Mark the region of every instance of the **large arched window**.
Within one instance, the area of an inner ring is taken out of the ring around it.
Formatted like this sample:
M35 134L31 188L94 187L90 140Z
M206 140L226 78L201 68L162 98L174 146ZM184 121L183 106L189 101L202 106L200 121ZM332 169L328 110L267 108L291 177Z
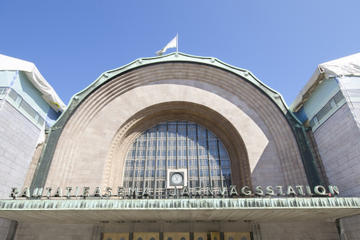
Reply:
M167 122L162 122L142 133L134 142L128 151L125 164L124 181L123 187L128 188L136 188L140 190L146 188L155 194L156 198L165 196L166 190L166 174L169 169L187 169L187 184L191 192L199 189L197 188L207 188L215 190L220 190L231 185L231 179L230 160L227 152L219 138L210 131L202 126L192 122L184 121L171 121Z

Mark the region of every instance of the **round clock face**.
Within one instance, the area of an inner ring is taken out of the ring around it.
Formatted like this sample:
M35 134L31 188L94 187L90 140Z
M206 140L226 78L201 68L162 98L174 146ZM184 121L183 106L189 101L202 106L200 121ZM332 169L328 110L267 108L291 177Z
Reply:
M182 183L183 182L183 178L182 174L178 173L174 173L171 177L171 181L172 183L177 185Z

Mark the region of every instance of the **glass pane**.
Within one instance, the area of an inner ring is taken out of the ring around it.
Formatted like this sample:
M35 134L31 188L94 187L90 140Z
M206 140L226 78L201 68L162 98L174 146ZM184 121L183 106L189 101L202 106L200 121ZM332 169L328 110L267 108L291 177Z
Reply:
M18 96L18 94L13 90L11 88L8 94L9 95L7 96L15 102L17 100Z
M168 122L162 122L142 133L134 142L128 151L125 163L124 180L124 187L138 187L140 192L145 187L149 188L158 196L165 196L166 192L166 173L167 169L188 168L188 185L191 192L195 192L195 189L201 187L210 187L214 189L228 187L231 183L230 159L226 150L219 138L206 128L193 122L181 121L170 121Z
M36 112L28 103L23 100L22 100L20 104L20 109L22 109L30 116L31 116L34 120L37 113Z

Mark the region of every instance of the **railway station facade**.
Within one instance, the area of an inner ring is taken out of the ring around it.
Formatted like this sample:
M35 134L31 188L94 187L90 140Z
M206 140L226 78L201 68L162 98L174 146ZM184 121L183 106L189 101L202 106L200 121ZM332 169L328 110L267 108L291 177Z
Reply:
M299 120L299 113L288 108L280 94L268 87L247 70L234 67L214 58L198 57L176 52L165 56L139 59L124 66L104 73L88 87L74 96L69 105L49 131L45 143L39 146L32 160L23 185L9 189L10 199L0 200L0 217L11 220L12 224L8 235L15 239L89 239L120 240L230 240L303 239L357 239L349 237L356 227L342 223L341 219L354 218L360 213L360 200L357 195L342 195L342 188L329 178L312 133L304 121Z

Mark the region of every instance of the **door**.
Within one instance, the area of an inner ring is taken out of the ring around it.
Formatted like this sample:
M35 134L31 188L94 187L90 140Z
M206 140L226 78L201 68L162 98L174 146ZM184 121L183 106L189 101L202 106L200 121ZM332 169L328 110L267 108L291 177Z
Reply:
M104 240L129 240L129 233L105 233L104 232L102 240L103 239Z
M134 232L133 235L133 240L159 240L159 232Z
M224 232L224 240L251 240L250 235L250 233L248 232Z
M162 240L190 240L190 233L188 232L164 232L164 239ZM136 240L135 238L134 240ZM206 240L205 238L204 240Z
M194 232L194 239L192 240L207 240L208 236L208 233L206 232Z

